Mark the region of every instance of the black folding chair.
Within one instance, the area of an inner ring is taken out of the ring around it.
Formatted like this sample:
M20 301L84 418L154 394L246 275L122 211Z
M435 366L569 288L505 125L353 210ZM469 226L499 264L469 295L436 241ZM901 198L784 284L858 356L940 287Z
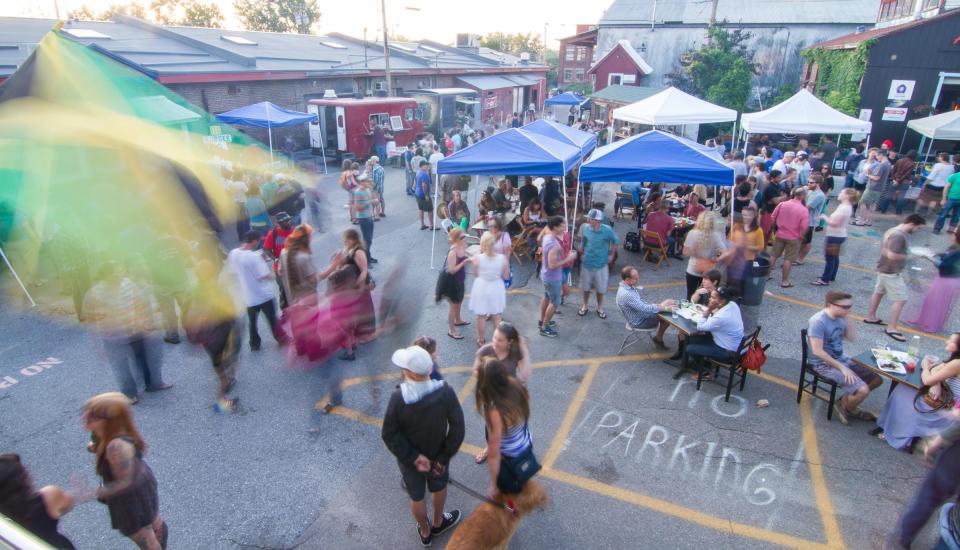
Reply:
M729 401L733 386L735 383L739 382L739 391L743 391L748 372L748 369L742 366L742 358L747 349L753 346L754 341L758 338L761 328L758 326L752 333L743 337L738 348L734 358L730 361L724 361L712 358L705 358L708 367L712 366L714 370L714 379L718 377L721 369L726 371L725 375L727 379L726 383L725 402ZM697 381L697 390L700 390L704 374L707 369L701 369L698 374Z
M807 329L801 329L801 348L802 352L801 361L801 373L798 386L797 399L797 403L800 404L804 391L817 398L817 392L820 384L830 387L830 393L828 403L827 418L829 422L832 418L838 385L837 383L820 375L810 367L808 360L809 354L808 348Z

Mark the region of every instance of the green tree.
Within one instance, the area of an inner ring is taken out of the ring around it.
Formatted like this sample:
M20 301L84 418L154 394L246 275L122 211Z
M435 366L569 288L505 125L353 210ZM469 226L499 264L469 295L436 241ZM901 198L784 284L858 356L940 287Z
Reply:
M68 13L68 18L80 20L103 21L108 21L112 19L114 15L126 15L146 19L147 17L147 10L141 5L135 2L130 2L126 4L114 4L102 12L96 13L85 5L76 10L72 11Z
M672 72L666 76L669 84L713 103L742 112L746 106L752 86L752 78L756 70L751 53L745 45L751 34L738 29L728 33L721 24L708 28L709 41L698 50L690 53L680 60Z
M556 50L547 50L545 54L545 64L548 68L546 77L548 90L557 87L558 83L559 57L559 52Z
M218 6L214 3L206 4L196 1L190 1L185 4L182 18L180 24L186 26L214 28L222 28L224 18Z
M321 14L316 0L234 0L234 9L246 29L254 31L281 32L294 32L302 34L309 34L312 28L319 20Z
M877 41L867 40L859 44L857 48L846 50L827 50L820 48L805 50L800 54L810 63L814 63L818 66L817 81L814 93L830 106L852 116L857 116L860 105L860 84L865 71L869 49Z
M543 49L542 38L539 34L529 33L506 34L498 32L496 33L491 33L481 37L480 46L507 53L517 55L525 52L539 54L542 60Z

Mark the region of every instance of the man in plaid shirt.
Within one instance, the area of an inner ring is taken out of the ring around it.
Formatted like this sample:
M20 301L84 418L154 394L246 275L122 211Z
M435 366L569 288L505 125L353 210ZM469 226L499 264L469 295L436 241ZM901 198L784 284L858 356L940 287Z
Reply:
M657 347L666 348L662 338L669 325L657 317L660 312L668 311L675 307L674 301L670 299L665 300L659 304L647 303L640 294L641 287L637 286L640 280L638 270L634 267L629 265L622 268L621 273L622 280L619 285L616 300L617 304L630 326L636 329L651 329L658 326L658 331L656 335L651 337Z

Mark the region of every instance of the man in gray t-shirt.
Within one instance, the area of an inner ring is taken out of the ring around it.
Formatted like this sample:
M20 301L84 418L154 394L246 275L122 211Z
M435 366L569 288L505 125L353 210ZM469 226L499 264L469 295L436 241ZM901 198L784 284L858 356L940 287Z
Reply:
M863 321L868 324L886 325L885 334L898 342L905 342L906 338L897 329L899 317L908 297L907 287L902 274L908 258L907 243L907 236L917 231L926 223L923 217L917 214L911 214L905 218L903 222L887 231L884 235L881 247L881 255L877 265L877 279L868 315ZM877 317L877 310L884 296L888 294L892 301L889 322L885 323Z
M872 390L880 386L882 382L879 376L872 371L858 365L843 354L843 340L854 340L854 328L847 320L852 304L852 296L848 293L832 290L826 293L824 309L812 316L808 324L808 337L809 349L808 364L818 375L838 384L841 396L834 404L834 409L842 423L846 424L849 418L870 421L878 419L875 414L858 408Z

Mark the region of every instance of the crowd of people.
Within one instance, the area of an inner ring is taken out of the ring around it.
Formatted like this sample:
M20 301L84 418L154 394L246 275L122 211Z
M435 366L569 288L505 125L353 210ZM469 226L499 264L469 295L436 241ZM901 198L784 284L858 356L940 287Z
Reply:
M313 256L314 227L303 222L304 190L296 180L282 175L267 179L224 172L224 182L242 214L236 228L241 244L220 259L200 258L191 263L196 287L145 281L116 263L107 262L82 301L82 317L99 335L120 391L93 397L84 408L84 424L103 486L96 490L35 489L17 455L0 455L0 510L58 548L73 548L56 529L58 517L94 497L109 506L112 526L143 548L165 548L169 531L159 512L157 482L144 459L146 447L130 412L140 399L137 378L144 380L146 393L171 389L163 379L160 334L170 346L179 343L181 325L188 341L205 349L217 379L215 410L227 414L238 407L235 383L243 334L242 311L245 307L249 351L260 351L259 317L262 312L272 337L294 366L357 360L361 348L392 328L385 303L375 306L372 246L376 222L386 217L382 157L372 156L365 164L345 160L339 179L352 225L340 233L341 247L325 262ZM811 369L839 386L835 411L841 421L877 422L887 442L905 449L913 438L940 434L928 452L948 445L897 532L905 548L932 512L931 503L955 494L958 486L942 477L958 468L955 420L934 402L924 411L904 385L893 392L879 416L860 407L881 378L849 360L842 345L855 335L848 316L855 297L835 287L848 225L868 226L891 207L900 215L913 183L916 155L912 151L896 160L891 148L854 148L844 162L848 176L832 211L829 207L839 149L827 136L819 146L782 152L760 136L743 152L724 153L737 178L729 196L701 186L624 183L622 191L632 196L637 227L655 233L667 256L685 259L685 297L704 308L693 335L680 334L670 364L688 366L702 379L708 360L734 361L746 335L740 303L748 275L762 256L772 271L780 260L780 288L790 289L798 279L793 267L807 263L816 231L824 233L824 269L810 284L827 288L824 308L808 320ZM435 191L431 170L443 156L469 146L488 132L483 128L455 127L438 141L429 135L402 153L407 194L416 198L420 230L444 230L449 247L436 283L435 302L447 301L447 337L464 340L464 327L475 324L475 401L487 445L474 459L488 468L487 496L518 492L538 469L529 428L531 357L528 341L505 317L512 256L520 245L536 262L543 289L538 315L538 334L548 339L559 336L558 309L575 290L573 273L578 273L581 318L589 314L592 294L596 316L606 319L605 298L622 241L604 204L576 194L572 199L592 206L574 220L562 204L565 190L555 178L492 178L474 215L464 199L461 179L444 176ZM467 424L458 398L441 374L437 340L423 335L391 355L403 378L389 399L382 427L382 440L396 458L421 543L426 546L461 521L461 511L445 509L450 462L463 443ZM907 214L883 235L866 324L881 325L890 340L906 341L898 326L907 300L906 270L910 237L928 224L923 216L940 209L932 231L941 233L949 216L953 241L944 253L929 256L939 273L919 309L903 321L930 332L942 331L960 287L960 182L948 157L941 155L916 195L919 212ZM680 308L679 300L647 301L637 265L621 266L615 302L630 327L647 331L657 349L671 350L665 338L670 325L659 317ZM956 333L946 343L947 360L925 357L920 367L924 384L960 396L960 333ZM326 367L328 413L343 403L341 382ZM878 315L885 296L892 303L885 321ZM159 327L152 320L154 302L162 315ZM441 190L441 217L432 199ZM478 238L477 252L469 251L469 238ZM431 494L432 516L427 512L426 493ZM503 214L517 213L508 224Z

